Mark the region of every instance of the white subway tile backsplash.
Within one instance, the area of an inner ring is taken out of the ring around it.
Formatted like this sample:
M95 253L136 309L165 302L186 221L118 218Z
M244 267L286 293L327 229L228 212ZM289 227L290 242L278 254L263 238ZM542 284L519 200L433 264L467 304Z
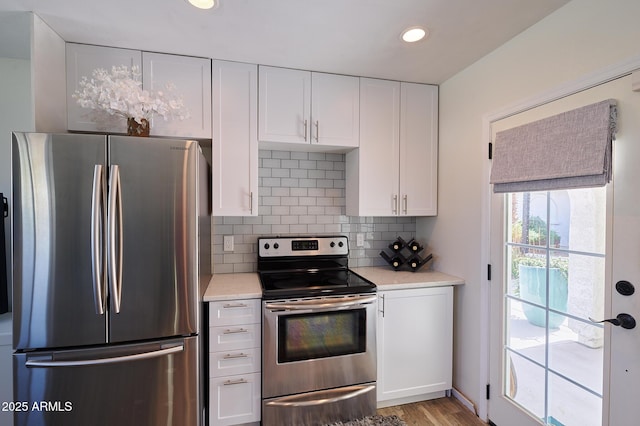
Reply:
M416 228L414 217L350 217L345 215L345 155L333 153L263 150L259 150L259 196L258 217L212 217L212 255L215 273L250 272L257 270L257 237L265 235L278 235L335 234L346 235L350 240L350 266L369 266L386 264L378 253L399 235L408 240L414 236ZM223 252L223 235L235 235L235 252ZM355 247L356 233L365 233L365 247Z

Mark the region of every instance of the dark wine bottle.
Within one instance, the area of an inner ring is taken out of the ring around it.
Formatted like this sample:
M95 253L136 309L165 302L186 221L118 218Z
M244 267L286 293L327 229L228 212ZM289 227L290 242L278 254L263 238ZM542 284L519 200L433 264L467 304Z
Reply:
M393 251L397 253L401 251L406 245L406 243L401 237L397 237L396 240L389 244L389 248Z
M411 253L415 254L421 252L424 248L419 242L414 239L411 239L407 244L408 247L411 252Z
M427 257L423 258L418 254L414 254L408 259L407 263L410 269L414 272L418 270L426 264L432 258L432 254L429 254Z
M397 270L402 267L402 265L406 262L406 258L400 253L394 253L393 256L389 256L386 252L382 251L381 253L380 251L380 256L390 265L396 270Z

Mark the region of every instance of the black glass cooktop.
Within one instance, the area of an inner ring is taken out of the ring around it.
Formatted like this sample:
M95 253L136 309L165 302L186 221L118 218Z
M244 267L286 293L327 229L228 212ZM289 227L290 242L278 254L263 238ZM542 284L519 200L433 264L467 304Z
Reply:
M339 269L317 269L286 271L272 271L260 272L260 279L263 290L263 298L268 299L298 297L308 297L324 295L335 295L376 292L376 288L374 284L345 268Z

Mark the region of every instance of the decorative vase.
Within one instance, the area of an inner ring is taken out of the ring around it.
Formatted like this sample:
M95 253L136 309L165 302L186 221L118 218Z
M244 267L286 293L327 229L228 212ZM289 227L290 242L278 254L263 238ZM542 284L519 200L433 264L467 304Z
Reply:
M522 299L528 301L545 306L547 301L546 288L546 282L547 276L545 268L531 266L519 265L520 283L520 295ZM549 298L549 307L560 312L566 312L568 300L568 283L559 268L549 268L549 287L550 291ZM525 303L523 303L523 310L526 317L530 323L541 327L545 327L546 317L545 310ZM549 313L549 328L554 329L559 327L567 317L554 313Z
M127 135L131 136L135 136L148 137L150 133L150 127L149 123L147 119L141 119L141 123L138 123L134 118L130 117L131 118L127 118Z

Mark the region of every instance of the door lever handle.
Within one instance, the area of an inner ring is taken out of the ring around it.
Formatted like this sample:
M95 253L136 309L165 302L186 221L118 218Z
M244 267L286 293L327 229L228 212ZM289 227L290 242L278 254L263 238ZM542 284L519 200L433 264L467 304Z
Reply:
M601 323L608 322L616 326L620 326L625 329L632 329L636 327L636 321L632 315L624 313L620 313L614 318L610 319L606 319L599 321L593 319L593 318L589 317L589 320L595 323Z

